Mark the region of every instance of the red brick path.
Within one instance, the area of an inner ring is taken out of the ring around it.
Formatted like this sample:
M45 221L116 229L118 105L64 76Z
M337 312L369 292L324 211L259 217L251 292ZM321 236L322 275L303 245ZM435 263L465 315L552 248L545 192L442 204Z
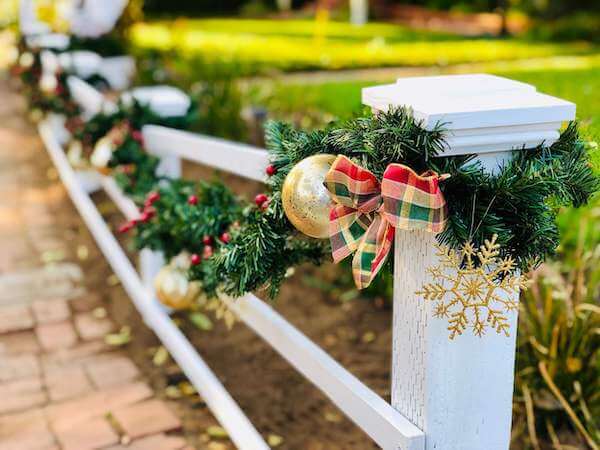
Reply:
M0 86L0 175L0 450L82 450L95 449L118 450L168 450L189 449L180 432L181 422L166 402L156 399L152 389L142 380L138 369L128 356L104 343L104 336L116 328L96 297L82 288L82 272L76 264L67 262L64 255L72 253L65 231L65 220L54 206L68 201L64 190L44 165L35 164L35 160L47 158L34 132L17 113L18 98Z

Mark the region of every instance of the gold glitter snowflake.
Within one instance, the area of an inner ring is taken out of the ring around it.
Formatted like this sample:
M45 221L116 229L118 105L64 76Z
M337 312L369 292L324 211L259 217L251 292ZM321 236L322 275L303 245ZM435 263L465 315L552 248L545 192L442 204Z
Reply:
M478 250L470 243L464 244L460 250L456 251L444 245L436 245L439 264L427 269L434 281L423 286L416 294L423 296L425 300L436 301L434 316L448 319L451 340L462 334L470 324L475 335L481 337L489 327L508 336L510 327L506 313L516 310L519 306L516 298L520 289L526 289L525 278L515 274L515 261L510 257L500 258L499 253L500 245L496 243L497 237L495 234L491 240L487 240Z

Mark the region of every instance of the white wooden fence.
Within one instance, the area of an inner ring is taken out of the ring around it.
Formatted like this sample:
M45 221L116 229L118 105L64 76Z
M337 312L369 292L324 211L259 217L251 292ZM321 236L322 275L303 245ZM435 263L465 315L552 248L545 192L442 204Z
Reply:
M382 448L392 450L507 450L509 446L517 314L510 316L511 338L491 333L480 339L468 333L453 341L449 341L446 321L433 319L432 304L417 297L415 291L430 280L424 269L436 261L433 249L434 236L420 232L401 232L396 235L395 251L393 343L391 388L392 392L391 404L384 401L266 303L251 293L227 303L239 317L319 389ZM58 138L60 121L48 120L39 125L39 132L73 201L126 290L149 327L153 329L240 449L268 449L263 439L190 343L170 319L167 312L155 298L151 281L164 263L162 255L146 250L141 252L139 273L130 263L88 195L95 189L103 189L127 218L138 217L137 208L119 189L112 179L93 173L77 173L70 167ZM263 181L268 159L266 150L160 126L144 126L143 133L147 150L161 158L159 169L166 176L180 176L182 159L208 166L253 180ZM69 83L73 94L88 116L107 105L101 94L80 80L71 79ZM495 170L499 162L510 158L511 151L495 149L480 159L488 170Z
M218 420L227 430L233 442L241 449L264 449L268 446L201 357L170 319L168 313L155 298L152 286L152 279L163 263L162 255L144 250L140 256L140 272L136 271L112 234L89 196L97 188L103 189L127 218L135 218L139 214L136 206L120 190L111 178L88 172L78 173L72 169L58 139L57 121L48 121L39 124L39 132L52 159L73 201L114 271L147 324L157 335L198 391ZM419 428L355 377L266 303L252 294L227 302L238 317L257 333L328 397L382 448L392 450L421 450L425 448L425 434ZM263 181L268 160L266 150L158 126L146 126L143 130L147 150L161 157L161 172L172 176L180 174L180 158L224 170L250 179ZM80 80L72 80L74 97L84 104L84 110L89 111L103 107ZM79 97L78 85L87 95ZM84 103L91 98L92 102Z

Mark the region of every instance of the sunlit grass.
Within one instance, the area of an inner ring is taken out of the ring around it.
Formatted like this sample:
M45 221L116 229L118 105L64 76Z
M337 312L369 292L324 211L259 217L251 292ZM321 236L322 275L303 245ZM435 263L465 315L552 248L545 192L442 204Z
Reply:
M261 31L260 23L256 21L195 21L161 22L136 24L131 30L131 39L134 46L144 49L175 50L184 56L200 55L209 60L234 61L248 64L265 72L271 69L290 70L321 69L336 69L362 67L401 66L445 66L451 64L546 57L556 55L589 53L594 47L585 43L563 44L538 43L517 40L467 39L456 37L451 40L440 40L439 36L421 32L409 38L401 38L406 29L398 26L397 34L393 34L393 26L373 24L370 33L357 28L354 32L360 39L341 39L344 32L352 33L353 28L346 24L326 23L324 31L318 32L318 24L312 25L317 32L312 35L309 22L283 21L265 21ZM287 35L282 34L286 25L289 29ZM270 26L279 31L269 33ZM430 36L437 36L438 40L432 40ZM328 32L330 25L334 31Z
M249 34L267 36L283 36L313 38L321 35L330 39L353 40L371 40L375 37L382 38L388 41L429 40L456 40L456 35L445 33L413 29L402 25L382 23L370 23L360 26L356 26L347 22L310 20L277 20L224 18L226 19L194 19L182 18L174 21L162 21L152 22L152 25L158 25L163 28L175 28L187 32L198 31L237 34Z

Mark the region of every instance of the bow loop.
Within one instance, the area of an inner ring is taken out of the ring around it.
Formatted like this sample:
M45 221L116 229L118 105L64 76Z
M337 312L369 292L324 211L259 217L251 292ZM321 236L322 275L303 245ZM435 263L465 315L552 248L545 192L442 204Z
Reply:
M339 155L334 162L325 178L324 183L335 203L358 210L363 213L368 213L377 209L381 203L381 187L379 182L375 176L369 171L359 166L343 155Z
M390 164L385 170L381 184L383 201L383 215L395 228L407 230L423 230L434 233L439 233L445 228L447 217L447 208L445 200L439 186L439 181L446 179L447 175L440 176L431 170L419 175L409 167L399 164Z
M333 259L337 263L353 253L353 274L356 286L360 289L367 287L384 264L391 249L396 228L408 230L420 229L435 233L443 232L446 222L446 203L439 188L439 181L446 178L433 172L427 172L419 176L409 167L399 164L391 164L386 168L381 184L371 172L359 166L343 155L338 155L325 178L324 184L335 203L330 210L330 237Z

